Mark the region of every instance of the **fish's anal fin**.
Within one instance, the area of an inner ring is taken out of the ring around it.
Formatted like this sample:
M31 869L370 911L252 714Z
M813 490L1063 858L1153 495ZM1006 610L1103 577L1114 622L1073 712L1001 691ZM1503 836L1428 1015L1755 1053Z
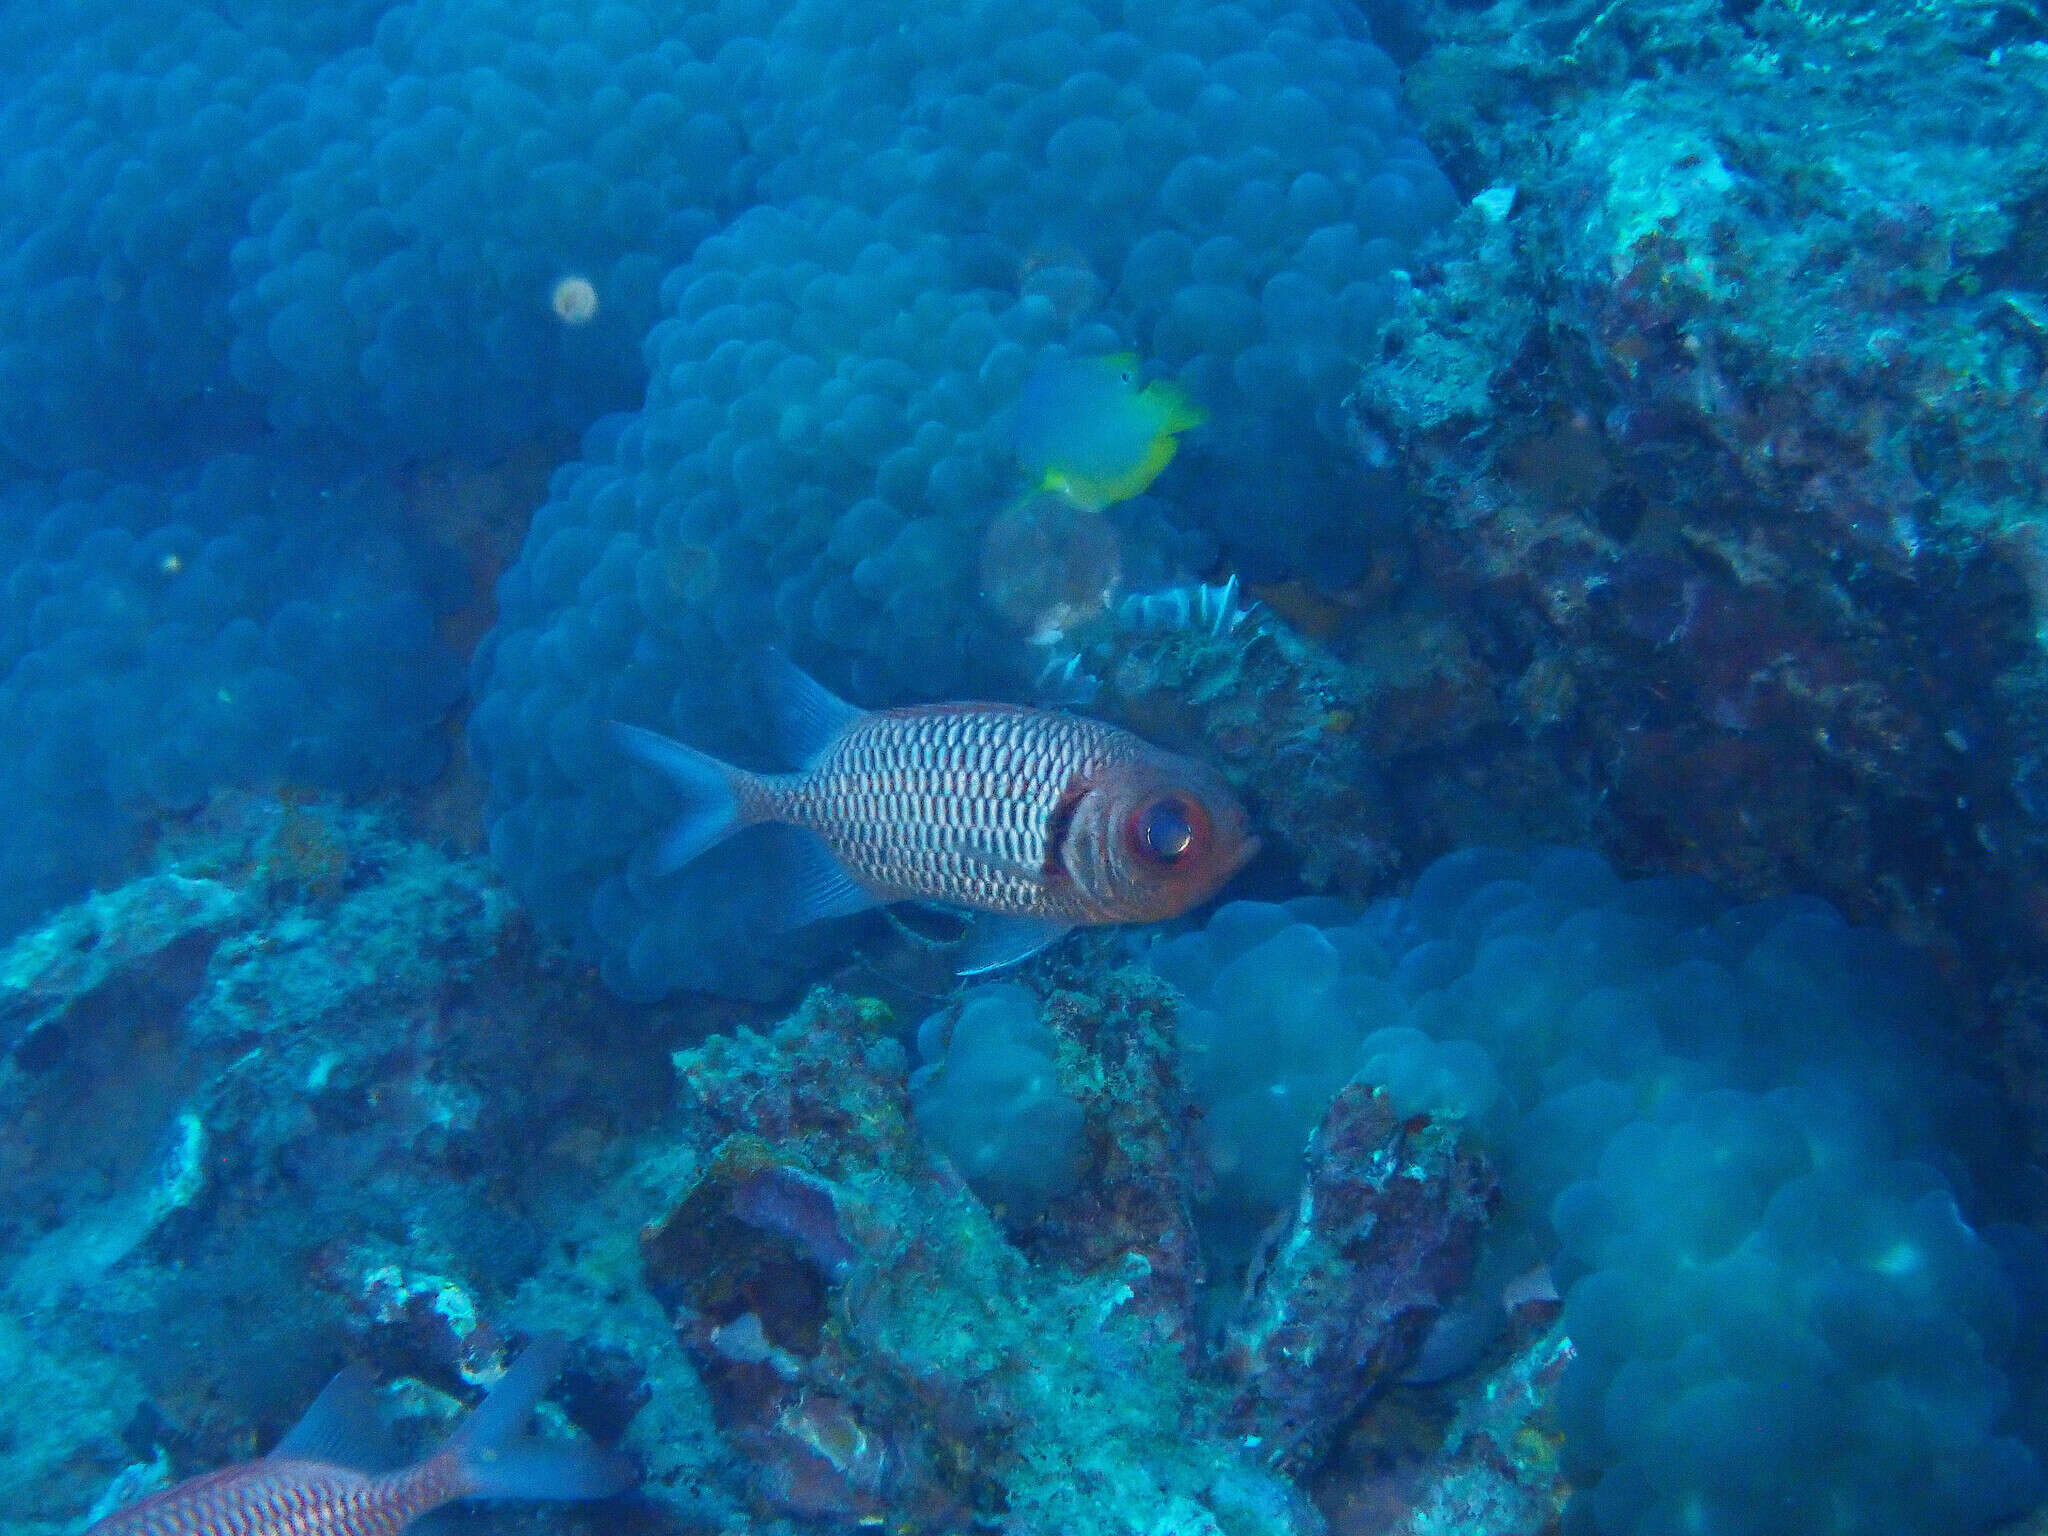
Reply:
M1139 463L1127 474L1116 479L1109 488L1108 493L1112 502L1126 500L1143 493L1176 457L1179 438L1163 432L1149 446Z
M789 931L832 918L848 916L883 904L883 900L856 880L815 833L793 827L782 833L789 851L786 878L779 882L768 920L773 930Z
M1113 498L1107 498L1093 481L1080 480L1060 470L1048 470L1041 483L1041 490L1060 497L1080 511L1091 512L1103 510Z
M779 650L765 646L754 655L753 668L763 704L769 713L776 749L790 768L802 768L814 759L865 712L835 695L799 667Z
M357 1362L343 1369L325 1387L303 1415L269 1452L270 1459L318 1462L370 1473L384 1472L399 1464L386 1427L377 1412L372 1393L373 1379L367 1367Z
M962 976L980 975L1021 963L1067 934L1073 925L1057 920L998 914L982 914L976 918L955 957L955 972Z

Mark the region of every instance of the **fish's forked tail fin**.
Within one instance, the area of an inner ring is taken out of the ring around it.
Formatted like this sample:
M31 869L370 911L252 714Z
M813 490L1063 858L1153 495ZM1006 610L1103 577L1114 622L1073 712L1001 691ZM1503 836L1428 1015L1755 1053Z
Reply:
M587 1442L536 1437L523 1433L535 1405L561 1366L565 1345L561 1335L543 1334L532 1343L455 1432L442 1453L453 1458L461 1474L465 1496L568 1500L599 1499L624 1491L638 1481L637 1470L630 1458Z
M1209 416L1182 386L1173 381L1161 379L1149 384L1141 396L1152 403L1159 416L1159 431L1174 434L1205 425Z
M682 815L664 836L651 858L655 874L672 874L750 823L741 810L737 786L751 775L708 754L650 730L612 720L608 726L615 743L633 759L657 773L678 791L684 803Z

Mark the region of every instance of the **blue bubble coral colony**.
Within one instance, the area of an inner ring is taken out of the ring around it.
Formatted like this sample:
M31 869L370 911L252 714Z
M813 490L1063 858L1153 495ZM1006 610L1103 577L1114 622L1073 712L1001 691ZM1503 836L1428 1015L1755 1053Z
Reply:
M2041 1531L2048 1451L2048 668L2041 434L2048 364L2048 37L2030 8L1264 0L73 0L0 8L0 1411L0 1536L68 1536L166 1517L203 1536L291 1510L358 1536L333 1480L379 1490L386 1527L459 1492L555 1498L452 1515L477 1532L951 1536L2024 1536ZM780 652L836 718L913 724L932 776L898 776L889 836L974 827L957 883L871 882L899 896L1077 885L1066 854L1140 847L1203 893L964 968L955 911L850 899L789 824L675 840L711 763L730 810L782 759L757 662ZM1148 748L1204 788L1120 810L1066 773L948 802L970 744L1017 721ZM1227 809L1229 889L1179 863ZM402 1499L408 1463L463 1475Z
M1334 5L896 7L414 4L323 8L317 16L166 3L81 7L66 27L12 17L20 85L0 111L0 217L11 231L0 293L0 450L28 477L87 470L148 485L214 452L319 454L360 471L591 436L560 473L499 596L499 628L476 656L472 746L491 778L493 842L533 909L643 993L687 979L690 962L642 936L673 903L618 881L642 808L593 722L626 715L677 730L710 693L724 644L778 637L864 700L1013 682L1012 632L975 603L976 549L993 511L1027 484L1013 417L1036 367L1130 352L1149 370L1142 409L1173 399L1139 459L1083 498L1135 493L1197 412L1206 415L1203 482L1258 484L1262 458L1343 463L1329 432L1255 449L1335 406L1386 308L1403 254L1451 208L1448 183L1400 119L1391 63ZM1212 559L1218 535L1186 476L1130 509L1129 574L1162 586ZM1105 448L1068 435L1076 475ZM251 763L207 782L264 777Z
M1445 181L1394 113L1392 66L1331 8L1200 6L1134 10L1044 5L790 10L777 21L769 76L781 86L760 136L789 150L763 177L763 197L665 276L663 317L645 342L651 377L642 411L591 433L580 461L561 469L499 594L500 626L476 658L472 748L490 776L493 850L524 899L635 995L735 979L731 956L746 940L692 909L691 886L636 877L628 858L662 812L641 798L600 722L628 718L683 737L728 709L719 657L772 636L862 702L1002 688L1015 637L976 600L977 550L993 512L1028 485L1017 460L1016 409L1036 368L1131 350L1205 412L1219 458L1206 475L1258 474L1257 461L1228 451L1230 436L1328 404L1384 301L1399 253L1449 206ZM1336 443L1318 438L1288 452L1338 458ZM1168 579L1185 573L1171 541L1159 555Z
M1466 1306L1445 1311L1417 1357L1426 1373L1468 1371L1507 1326L1499 1298L1505 1282L1541 1264L1564 1299L1560 1326L1574 1350L1556 1385L1569 1532L1977 1530L2026 1508L2043 1487L2038 1454L2014 1433L2039 1407L2039 1323L2026 1323L2039 1242L1971 1226L1962 1208L2006 1171L1959 1158L1982 1100L1940 1053L1938 993L1915 956L1808 900L1732 906L1701 884L1620 880L1593 855L1473 849L1433 864L1407 897L1352 914L1319 902L1226 905L1205 928L1157 948L1150 962L1189 997L1179 1040L1217 1185L1203 1212L1215 1253L1272 1266L1271 1222L1293 1200L1305 1148L1334 1093L1356 1076L1381 1087L1399 1111L1463 1123L1484 1147L1502 1182Z

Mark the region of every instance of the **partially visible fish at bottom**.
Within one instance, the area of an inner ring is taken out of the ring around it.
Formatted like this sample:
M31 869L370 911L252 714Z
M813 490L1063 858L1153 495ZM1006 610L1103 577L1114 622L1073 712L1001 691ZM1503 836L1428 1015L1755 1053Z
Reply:
M374 1435L369 1373L358 1365L340 1372L269 1456L190 1479L95 1522L84 1536L397 1536L421 1516L457 1499L483 1497L577 1500L608 1497L632 1486L638 1477L631 1460L587 1443L530 1437L522 1433L537 1401L560 1367L565 1345L558 1335L538 1337L438 1452L398 1471L380 1472L356 1466Z

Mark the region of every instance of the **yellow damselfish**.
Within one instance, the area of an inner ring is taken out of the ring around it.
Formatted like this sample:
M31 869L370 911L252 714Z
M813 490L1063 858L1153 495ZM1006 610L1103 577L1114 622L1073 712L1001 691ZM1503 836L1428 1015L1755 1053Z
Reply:
M1158 380L1139 388L1139 361L1130 353L1088 358L1057 357L1040 365L1027 381L1018 409L1017 442L1020 461L1040 487L1090 511L1142 494L1168 465L1178 449L1178 433L1203 424L1207 415L1172 381Z

